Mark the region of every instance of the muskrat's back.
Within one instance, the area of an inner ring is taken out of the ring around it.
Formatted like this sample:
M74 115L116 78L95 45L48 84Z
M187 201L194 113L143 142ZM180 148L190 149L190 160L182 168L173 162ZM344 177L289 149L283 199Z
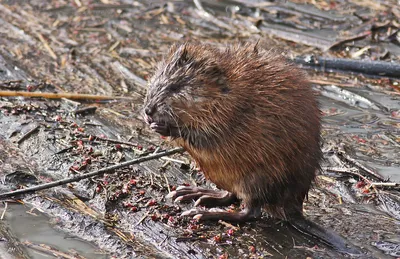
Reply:
M205 45L184 44L172 48L165 61L161 63L151 81L145 104L147 111L146 117L156 131L173 137L177 144L183 146L197 162L207 178L221 188L241 199L246 207L257 207L265 205L272 215L283 218L301 213L303 201L315 176L321 156L320 143L320 114L315 96L303 73L274 51L265 52L252 45L238 45L221 50Z

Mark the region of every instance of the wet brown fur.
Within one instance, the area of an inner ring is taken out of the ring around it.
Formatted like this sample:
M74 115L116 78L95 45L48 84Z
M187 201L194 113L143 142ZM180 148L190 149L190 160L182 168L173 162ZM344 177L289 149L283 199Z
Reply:
M287 219L300 215L302 211L302 203L308 192L321 159L320 140L320 113L315 97L305 74L274 51L264 51L252 44L230 46L222 51L211 46L190 44L186 44L172 47L169 53L158 69L160 71L179 58L193 62L192 69L181 75L190 78L190 97L173 96L167 102L180 128L194 132L192 138L197 138L197 142L183 137L177 137L174 141L185 148L198 164L208 179L220 188L233 193L248 207L263 205L272 216Z

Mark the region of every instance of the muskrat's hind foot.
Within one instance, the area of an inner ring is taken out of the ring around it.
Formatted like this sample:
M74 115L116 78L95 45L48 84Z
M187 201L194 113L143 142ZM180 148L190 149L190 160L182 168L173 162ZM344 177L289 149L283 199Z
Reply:
M167 198L172 198L176 202L181 201L191 201L197 199L194 206L200 206L198 205L209 207L226 206L230 205L236 201L237 199L235 195L229 192L225 191L219 191L202 188L198 187L193 187L181 186L177 188L177 190L172 192L167 195Z
M246 208L239 212L216 211L206 211L197 209L193 209L183 212L180 216L191 216L199 221L204 221L208 220L212 221L216 221L220 220L232 222L244 222L257 219L261 216L261 207L253 207L251 208Z

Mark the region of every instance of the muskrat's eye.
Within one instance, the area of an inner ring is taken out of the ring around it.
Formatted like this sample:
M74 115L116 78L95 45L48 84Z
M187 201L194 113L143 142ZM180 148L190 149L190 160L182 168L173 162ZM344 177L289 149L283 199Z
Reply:
M224 87L221 87L221 92L224 94L226 94L230 92L230 88L226 86L222 86Z
M180 88L181 87L177 84L171 84L168 88L169 90L173 92L177 92Z

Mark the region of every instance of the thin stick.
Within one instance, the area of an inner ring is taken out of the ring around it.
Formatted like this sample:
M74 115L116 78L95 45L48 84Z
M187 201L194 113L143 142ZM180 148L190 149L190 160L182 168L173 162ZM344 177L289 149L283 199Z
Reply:
M169 184L168 178L167 177L165 173L163 173L164 179L165 179L168 191L169 194L171 191Z
M8 202L5 202L5 207L2 213L0 220L3 220L4 216L8 206Z
M127 97L103 96L101 95L82 94L64 93L58 93L40 92L36 92L14 91L0 91L0 97L10 96L13 97L19 96L28 97L40 97L50 99L59 99L63 98L74 99L81 99L102 100L123 99L129 100L133 100L135 98Z
M237 231L241 228L239 228L235 226L230 223L226 222L222 220L219 220L218 223L225 226L226 227L231 228L236 231Z
M383 177L377 173L367 168L367 167L363 165L359 162L352 158L343 151L339 149L338 154L338 155L345 159L348 163L352 163L354 166L359 168L370 175L371 176L376 178L382 181L385 181L384 177Z
M87 137L88 139L91 135L94 138L93 141L96 140L106 141L112 143L119 144L123 144L125 145L137 147L139 145L136 143L120 140L112 139L106 138L108 137L103 137L87 134L78 134L82 137Z
M151 174L150 174L151 186L155 186L154 185L153 175Z
M136 164L147 161L160 158L164 156L171 155L185 150L179 147L169 150L160 152L160 153L150 155L138 158L128 161L115 165L111 166L92 172L80 175L51 182L24 189L17 190L0 194L0 199L11 197L22 194L24 194L54 187L69 183L80 181L80 180L110 172L120 168L126 167L130 165Z
M358 172L361 171L357 168L348 170L335 170L335 168L327 168L324 170L331 171L341 173L347 173L353 175L355 175L359 177L365 181L368 185L369 185L368 190L371 186L377 194L379 193L375 186L371 184L371 181L366 177L360 173Z
M400 186L400 183L390 182L371 182L370 184L371 186L382 187L395 187Z
M157 147L153 153L154 154L158 153L158 152L160 149L160 147Z
M163 157L162 160L165 160L173 162L180 164L188 164L184 161L180 160L171 158Z
M135 227L142 223L150 213L150 211L145 212L147 213L133 226Z
M19 139L17 141L18 145L19 144L22 142L35 132L39 129L40 125L37 125L35 126L24 135Z
M157 245L160 246L170 237L168 235L161 241L159 241L161 242Z
M25 246L37 251L41 252L47 255L54 256L57 258L61 258L72 259L82 258L84 259L86 258L80 255L78 256L72 255L59 251L52 247L47 245L39 244L35 244L28 241L24 241L22 244Z
M233 27L221 21L212 15L204 9L200 1L201 0L192 0L199 11L198 14L199 14L205 19L215 24L220 27L224 28L230 31L233 31Z
M38 33L37 34L37 35L40 41L41 41L45 48L53 59L56 60L57 60L57 56L50 46L44 38L42 34Z

